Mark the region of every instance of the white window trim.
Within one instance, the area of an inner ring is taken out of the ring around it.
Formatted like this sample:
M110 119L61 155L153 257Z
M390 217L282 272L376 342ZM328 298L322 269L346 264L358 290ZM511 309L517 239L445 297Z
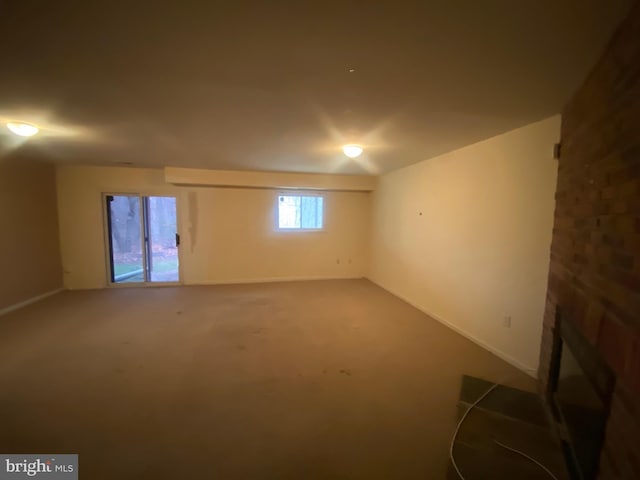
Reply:
M301 233L305 232L314 233L326 232L326 217L327 197L324 192L320 192L301 190L285 190L276 192L275 203L275 227L278 232L291 233ZM323 199L322 218L322 228L281 228L279 225L279 196L289 196L312 197L320 197Z

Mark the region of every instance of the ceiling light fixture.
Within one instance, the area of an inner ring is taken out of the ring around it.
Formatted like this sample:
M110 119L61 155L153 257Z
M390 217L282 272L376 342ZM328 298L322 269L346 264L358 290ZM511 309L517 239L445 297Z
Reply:
M30 137L37 134L39 132L39 128L33 125L25 123L19 122L10 122L6 124L6 125L9 130L13 133L20 136L26 137Z
M342 149L345 155L350 158L354 158L358 157L362 154L363 150L363 148L359 145L354 144L350 144L342 147Z

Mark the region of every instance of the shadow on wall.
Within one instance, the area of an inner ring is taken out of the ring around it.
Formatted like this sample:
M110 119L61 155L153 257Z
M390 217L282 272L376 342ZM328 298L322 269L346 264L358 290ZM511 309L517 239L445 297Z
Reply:
M196 246L197 241L198 227L198 200L196 192L192 191L188 193L188 208L189 224L189 228L190 248L192 254Z
M60 254L56 191L55 166L16 153L0 158L0 223L4 231L0 238L0 270L3 274L0 278L0 310L30 299L62 288L62 271Z

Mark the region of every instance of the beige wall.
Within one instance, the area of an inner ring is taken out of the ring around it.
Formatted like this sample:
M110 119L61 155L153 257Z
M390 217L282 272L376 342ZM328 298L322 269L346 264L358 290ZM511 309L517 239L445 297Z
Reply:
M360 277L366 274L368 257L370 193L326 192L325 230L320 232L278 232L275 227L276 190L177 186L165 183L163 170L109 167L59 166L57 172L61 242L65 287L73 289L105 287L107 283L102 203L102 193L137 192L144 194L174 194L178 196L180 230L182 241L180 253L183 283L200 284L274 280L278 279Z
M552 157L553 145L559 140L560 117L557 116L382 176L373 197L371 263L370 279L532 374L537 370L540 337L545 299L553 218L557 163ZM511 329L503 326L504 316L511 316Z
M0 273L0 310L55 290L62 287L58 227L56 208L55 171L53 166L21 159L2 159L0 163Z

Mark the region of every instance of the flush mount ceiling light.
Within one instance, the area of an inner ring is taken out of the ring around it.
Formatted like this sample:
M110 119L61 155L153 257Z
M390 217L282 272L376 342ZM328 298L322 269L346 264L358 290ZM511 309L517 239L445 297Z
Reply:
M361 155L363 151L363 148L359 145L354 144L350 144L342 147L342 149L345 155L350 158L355 158Z
M30 137L37 134L39 132L39 128L33 125L27 123L17 122L10 122L6 124L6 125L9 130L13 133L20 136L26 137Z

